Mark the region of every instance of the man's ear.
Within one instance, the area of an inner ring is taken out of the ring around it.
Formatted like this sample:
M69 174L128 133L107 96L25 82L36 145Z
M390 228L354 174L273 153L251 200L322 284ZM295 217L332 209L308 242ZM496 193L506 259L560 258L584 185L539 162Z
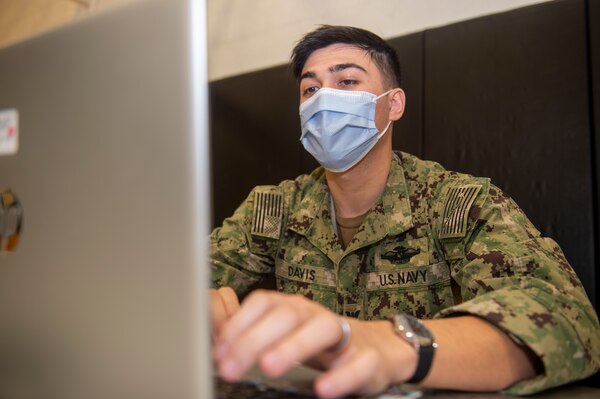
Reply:
M405 102L406 100L404 90L397 88L392 90L392 91L388 96L390 107L389 116L389 120L394 121L399 120L402 116L404 112L405 108Z

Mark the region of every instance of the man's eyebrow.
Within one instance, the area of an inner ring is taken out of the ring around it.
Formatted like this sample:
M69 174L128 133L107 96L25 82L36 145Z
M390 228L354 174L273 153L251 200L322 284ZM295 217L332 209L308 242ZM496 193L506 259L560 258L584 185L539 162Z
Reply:
M357 64L353 63L345 63L341 64L337 64L333 66L330 67L329 70L332 73L342 71L346 69L352 68L356 68L361 70L368 74L367 70L363 67Z
M313 72L309 71L301 75L298 81L299 82L306 78L315 78L316 76L317 75Z
M356 68L368 74L367 70L363 67L357 64L353 63L344 63L340 64L337 64L330 67L327 69L332 73L342 71L346 69L352 68ZM306 78L316 78L316 73L315 73L311 71L308 71L303 74L299 77L299 82Z

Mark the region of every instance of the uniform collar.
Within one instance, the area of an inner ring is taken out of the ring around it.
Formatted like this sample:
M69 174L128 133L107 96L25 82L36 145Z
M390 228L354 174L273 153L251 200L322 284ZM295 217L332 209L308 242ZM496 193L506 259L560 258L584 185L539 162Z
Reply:
M394 153L385 189L380 198L368 214L355 238L346 249L346 251L342 251L333 228L330 209L330 193L326 181L324 173L320 173L315 183L308 191L299 205L290 216L288 220L288 228L306 237L311 243L324 252L334 261L341 259L344 254L369 245L382 239L386 236L400 234L413 227L413 222L409 199L407 186L400 158Z
M367 246L382 239L387 236L392 236L400 234L408 230L413 227L413 222L411 209L409 199L408 189L403 168L399 157L393 153L392 163L384 191L380 198L368 214L356 235L346 250L348 252Z

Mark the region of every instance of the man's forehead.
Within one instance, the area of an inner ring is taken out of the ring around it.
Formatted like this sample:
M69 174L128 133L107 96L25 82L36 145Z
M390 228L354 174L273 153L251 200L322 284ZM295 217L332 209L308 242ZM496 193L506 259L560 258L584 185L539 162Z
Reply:
M317 72L312 69L318 68L321 69L328 69L335 73L335 65L354 64L361 66L364 70L369 70L373 63L370 55L368 51L349 44L341 44L335 44L315 50L308 58L302 69L302 73L311 72Z

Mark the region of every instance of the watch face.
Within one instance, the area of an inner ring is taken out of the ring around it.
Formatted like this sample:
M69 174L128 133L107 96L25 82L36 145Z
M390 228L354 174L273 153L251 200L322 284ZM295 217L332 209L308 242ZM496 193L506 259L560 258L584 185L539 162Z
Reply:
M401 321L406 327L404 332L409 340L415 344L421 346L431 346L433 342L433 338L431 333L423 323L418 319L414 317L407 315L401 315Z

